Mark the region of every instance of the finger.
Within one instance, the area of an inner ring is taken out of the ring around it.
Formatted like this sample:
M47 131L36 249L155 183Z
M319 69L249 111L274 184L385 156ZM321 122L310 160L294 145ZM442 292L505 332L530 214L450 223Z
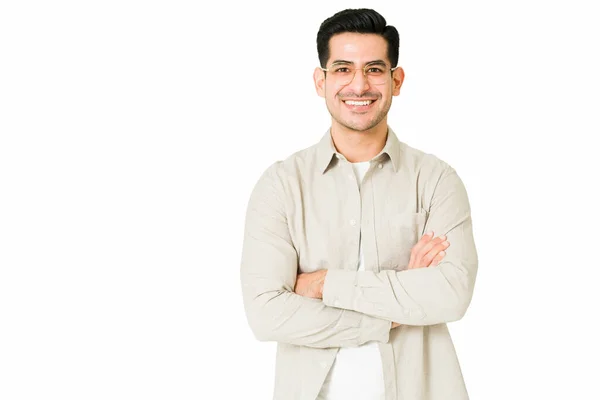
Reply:
M443 236L435 237L428 242L423 245L417 253L419 255L422 257L428 253L437 245L446 240L446 235L441 235Z
M417 252L415 260L419 267L427 267L433 259L443 248L437 247L445 240L445 236L444 236L434 238L426 244ZM440 248L437 251L436 248Z
M438 265L440 261L444 258L445 254L446 254L445 251L442 251L436 255L433 260L430 266L434 266Z
M421 239L412 247L411 252L411 256L419 254L420 250L428 243L432 240L434 232L430 231L421 237Z
M421 238L413 247L419 248L420 249L421 248L430 241L434 238L434 233L435 232L431 231L422 236Z
M422 261L426 266L430 266L431 264L441 252L445 251L449 246L449 242L446 240L436 244L424 257L423 255ZM443 257L446 253L444 252L445 253L441 256Z
M437 243L429 250L429 255L430 253L432 257L436 255L440 252L447 249L450 245L449 241L445 240L444 240Z
M418 259L417 255L422 247L430 241L433 237L434 232L430 231L421 237L421 238L411 249L409 264L407 268L412 269L419 267L415 265Z
M433 230L422 237L419 241L411 250L411 255L409 263L409 269L421 268L429 266L429 262L425 263L423 262L423 258L431 249L434 245L440 241L440 238L433 237ZM432 257L434 256L432 253Z

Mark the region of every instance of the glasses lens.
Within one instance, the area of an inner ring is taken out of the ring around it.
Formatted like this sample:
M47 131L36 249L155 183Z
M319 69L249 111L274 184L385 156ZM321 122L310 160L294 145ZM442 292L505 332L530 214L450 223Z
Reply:
M329 69L329 73L332 79L336 84L341 85L346 85L350 83L353 79L355 74L355 69L348 65L337 65L333 64Z
M356 70L354 67L347 65L334 65L329 68L329 74L334 82L339 85L347 85L351 83L355 77L355 73L363 73L363 69ZM391 71L386 67L382 65L365 66L364 71L366 77L370 84L377 85L383 84L387 82Z
M378 85L383 84L387 82L389 77L389 69L382 65L375 65L371 66L366 66L365 71L367 78L371 84Z

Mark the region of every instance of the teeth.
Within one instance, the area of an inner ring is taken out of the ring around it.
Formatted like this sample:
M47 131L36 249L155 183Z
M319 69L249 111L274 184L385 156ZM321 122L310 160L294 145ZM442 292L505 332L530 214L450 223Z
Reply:
M368 101L345 101L346 104L350 105L365 106L370 104L373 102L370 100L366 100Z

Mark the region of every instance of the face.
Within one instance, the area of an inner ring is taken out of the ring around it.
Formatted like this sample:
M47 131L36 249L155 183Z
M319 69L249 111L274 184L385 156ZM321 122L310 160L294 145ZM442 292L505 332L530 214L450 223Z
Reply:
M387 114L391 105L392 97L399 94L404 76L404 71L400 67L390 73L391 66L387 53L387 43L384 38L375 34L343 33L332 36L329 43L330 56L325 68L329 68L340 61L349 62L348 66L355 68L362 68L369 63L380 60L384 62L388 72L383 83L373 84L363 73L362 69L357 69L353 79L350 83L342 84L329 72L325 73L319 68L315 68L314 79L317 92L320 96L325 98L327 107L332 117L332 128L341 127L356 131L366 131L383 124L387 125ZM362 102L355 105L355 101Z

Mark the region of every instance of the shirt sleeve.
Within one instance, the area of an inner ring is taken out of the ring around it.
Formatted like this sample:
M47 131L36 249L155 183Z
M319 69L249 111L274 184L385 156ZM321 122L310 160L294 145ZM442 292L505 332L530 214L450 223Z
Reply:
M250 327L257 339L263 341L273 341L319 348L338 347L354 347L372 340L388 343L391 325L390 321L356 312L327 306L322 300L304 297L293 293L298 269L298 257L289 232L286 215L283 188L277 174L277 162L265 171L253 189L247 208L244 232L241 267L242 296L247 319Z
M397 271L393 270L370 271L328 270L323 287L323 301L326 305L359 312L407 325L431 325L456 321L463 317L471 301L478 267L478 258L474 241L470 205L464 185L454 169L448 166L442 175L432 196L428 219L425 226L425 232L434 231L435 236L446 235L450 245L446 250L446 254L438 265L424 268Z

